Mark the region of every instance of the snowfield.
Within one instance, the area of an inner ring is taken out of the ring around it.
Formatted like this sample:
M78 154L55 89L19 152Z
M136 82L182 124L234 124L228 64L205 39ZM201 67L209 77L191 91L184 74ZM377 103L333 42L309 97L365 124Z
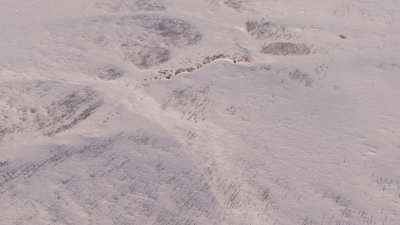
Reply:
M330 0L72 0L64 1L42 0L0 0L0 225L400 225L400 2L395 0Z

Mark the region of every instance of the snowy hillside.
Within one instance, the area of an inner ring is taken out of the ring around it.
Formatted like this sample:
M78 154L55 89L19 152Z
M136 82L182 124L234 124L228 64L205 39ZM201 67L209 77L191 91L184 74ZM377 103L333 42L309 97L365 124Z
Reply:
M0 225L400 225L400 2L395 0L334 0L328 1L306 0L0 0Z

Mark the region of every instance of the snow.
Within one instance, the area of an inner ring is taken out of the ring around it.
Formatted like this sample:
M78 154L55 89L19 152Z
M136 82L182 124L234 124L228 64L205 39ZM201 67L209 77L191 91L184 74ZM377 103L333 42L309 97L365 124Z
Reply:
M203 224L212 225L400 225L400 88L400 3L392 0L370 1L333 0L328 2L313 0L79 0L64 1L37 0L0 0L0 225L67 225L71 224L122 225L186 225Z

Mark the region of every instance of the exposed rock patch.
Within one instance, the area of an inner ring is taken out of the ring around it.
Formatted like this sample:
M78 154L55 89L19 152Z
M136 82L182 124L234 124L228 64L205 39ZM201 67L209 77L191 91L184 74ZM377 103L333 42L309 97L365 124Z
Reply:
M127 12L146 11L163 11L167 8L163 2L164 1L158 0L101 0L103 1L96 2L95 5L96 8L103 10L107 12L116 13L127 11Z
M42 81L35 81L31 82L13 82L1 84L0 97L1 104L5 106L0 111L0 139L8 135L28 131L37 131L43 135L51 136L71 128L80 122L88 118L102 104L102 100L97 92L88 87L69 85L56 82Z
M123 77L124 75L124 71L120 69L112 67L113 68L107 68L101 71L97 78L99 78L103 80L115 80Z
M79 52L80 49L85 49L90 46L102 51L106 51L106 54L113 54L117 57L121 57L122 59L131 63L140 69L148 69L166 62L170 60L173 52L179 49L197 44L202 39L202 35L194 25L182 19L159 15L149 14L139 14L119 17L113 16L97 17L78 22L74 21L67 25L65 24L52 28L53 32L57 35L51 40L66 45L66 49L75 49L78 55L82 55L86 52ZM61 57L60 52L55 57ZM70 38L65 38L68 34Z
M265 54L276 55L288 56L291 55L307 55L312 53L312 48L307 45L302 43L282 42L276 42L268 44L262 48L261 53Z
M262 19L260 20L251 20L246 22L246 29L249 34L256 39L289 39L295 36L288 31L287 31L286 27L283 26L266 20L267 19Z
M180 75L186 73L190 73L200 69L205 66L214 62L218 60L226 60L230 61L235 64L240 63L248 63L251 61L251 57L248 55L232 55L220 53L221 54L216 54L209 56L204 57L202 61L191 66L178 68L176 69L167 69L159 70L157 75L156 75L149 79L145 79L145 81L147 81L153 79L157 80L158 79L164 79L169 80L178 75Z

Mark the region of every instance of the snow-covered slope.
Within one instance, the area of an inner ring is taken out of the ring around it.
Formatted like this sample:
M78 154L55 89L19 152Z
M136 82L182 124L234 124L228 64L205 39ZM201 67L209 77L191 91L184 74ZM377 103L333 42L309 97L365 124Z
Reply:
M86 0L54 1L50 0L0 0L0 225L257 225L400 225L400 69L400 2L392 0L371 1L337 0L328 1L304 0Z

